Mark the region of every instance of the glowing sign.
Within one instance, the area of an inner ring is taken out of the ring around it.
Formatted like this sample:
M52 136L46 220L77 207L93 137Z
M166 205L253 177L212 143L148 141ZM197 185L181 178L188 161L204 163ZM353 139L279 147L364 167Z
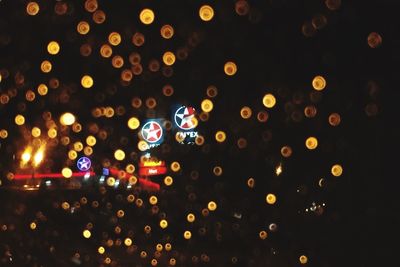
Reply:
M167 172L167 168L164 166L158 166L156 167L143 167L139 168L139 175L142 176L148 176L161 175L166 173Z
M193 107L187 106L179 106L174 113L173 119L178 130L176 133L175 138L180 144L195 144L195 139L198 135L198 132L193 130L198 126L198 121L196 117L196 111Z
M152 167L165 166L165 162L163 161L142 161L144 162L140 162L139 165L141 167Z
M91 160L89 158L85 157L81 157L77 162L77 166L80 171L88 171L90 169L91 165Z
M174 116L174 120L177 126L181 129L187 131L196 128L197 124L197 120L195 117L195 109L191 107L182 106L176 111Z
M163 130L161 126L158 122L154 121L149 121L143 125L141 132L143 139L147 142L151 144L157 143L161 141L163 133Z

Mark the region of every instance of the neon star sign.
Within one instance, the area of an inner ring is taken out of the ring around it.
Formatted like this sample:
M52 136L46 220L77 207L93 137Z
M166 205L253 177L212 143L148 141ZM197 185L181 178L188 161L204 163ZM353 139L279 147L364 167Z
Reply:
M182 144L194 144L194 139L198 136L198 132L193 130L197 127L198 121L196 117L196 112L194 108L189 106L181 106L175 111L174 116L174 120L175 124L179 129L180 130L176 133L178 142Z
M149 144L149 148L151 148L157 146L161 143L163 136L163 129L161 125L157 121L153 120L151 120L144 124L141 130L141 134L143 139Z
M181 129L185 131L191 130L197 127L197 120L195 117L195 109L191 107L182 106L176 111L174 116L174 120L177 126Z

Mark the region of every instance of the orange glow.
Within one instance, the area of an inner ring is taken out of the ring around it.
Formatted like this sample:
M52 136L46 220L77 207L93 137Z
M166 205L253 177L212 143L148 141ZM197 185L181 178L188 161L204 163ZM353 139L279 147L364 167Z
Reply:
M217 166L213 168L213 171L214 175L219 176L221 176L223 172L223 169L219 166Z
M87 239L91 237L91 232L88 230L84 230L83 232L83 236Z
M55 41L52 41L48 44L47 49L48 53L52 55L55 55L59 53L60 49L60 48L59 44Z
M92 17L93 21L97 24L101 24L106 20L106 16L105 12L101 10L98 10L94 12Z
M255 179L254 178L250 178L247 180L247 184L249 188L254 188L255 186Z
M31 147L27 147L21 156L22 165L23 164L24 164L28 163L31 158L32 149Z
M125 246L129 247L130 246L132 245L132 240L130 238L126 238L124 241Z
M84 75L81 80L81 85L85 88L91 88L93 85L94 84L93 79L92 77L88 75Z
M41 64L41 68L42 72L47 73L49 73L52 69L52 65L50 61L46 60L44 60Z
M71 124L75 123L75 116L71 113L68 112L63 114L60 117L60 123L63 125L73 125Z
M173 87L169 85L165 85L163 88L163 94L166 96L172 96L174 92L174 91Z
M151 196L149 199L149 203L152 205L156 205L158 201L157 197L155 196Z
M63 177L67 178L71 178L72 176L72 170L70 168L66 167L64 169L63 167L61 174L62 172Z
M200 18L204 21L209 21L213 18L214 14L214 11L212 7L208 5L202 5L199 10L199 14Z
M140 121L135 117L131 117L128 121L127 123L129 128L133 130L137 129L140 125Z
M101 246L98 248L98 253L100 254L104 254L105 252L105 248Z
M18 114L15 118L15 124L19 125L23 125L25 122L25 117L22 115Z
M235 6L235 10L238 15L243 16L248 14L250 8L248 2L244 0L240 0L236 2Z
M147 25L151 24L154 20L155 16L153 11L150 9L146 8L141 11L139 16L140 20L143 24Z
M35 154L33 159L34 161L33 160L33 165L36 167L43 161L44 157L44 146L40 147L38 151Z
M316 78L315 76L312 82L312 85L315 90L319 91L323 90L326 86L326 79L325 81L324 77L320 76L316 76Z
M33 127L31 131L32 136L36 138L40 136L41 134L41 130L37 127Z
M204 112L208 112L207 113L212 111L213 107L213 103L212 101L208 99L204 99L201 103L201 108Z
M262 230L264 231L260 231L259 234L260 239L264 240L265 239L266 239L268 235L266 231Z
M139 47L143 45L145 41L145 38L143 34L138 32L136 33L132 36L132 42L134 45Z
M165 52L163 56L163 60L164 64L168 65L169 66L173 65L175 62L175 57L174 53L173 53L169 51L168 51L166 52Z
M174 172L178 172L180 169L181 168L179 162L175 162L171 163L171 167L170 165L172 171Z
M184 238L188 240L189 239L190 239L192 235L190 231L185 231L184 234Z
M87 145L92 146L94 146L96 143L96 138L94 136L90 135L86 138L86 141Z
M84 21L80 21L77 26L77 30L79 34L84 35L86 35L90 30L90 26L88 22Z
M308 260L307 256L303 255L299 257L299 260L301 264L305 264L309 261Z
M208 87L206 91L207 96L211 98L216 97L218 93L218 91L217 87L216 87L212 85Z
M108 39L109 43L114 46L116 46L120 44L121 42L121 35L117 32L113 32L109 34Z
M187 216L187 221L191 223L195 221L195 215L191 213L190 212Z
M231 61L227 62L226 62L224 66L224 71L226 75L231 76L235 75L235 74L237 71L237 67L235 63Z
M160 32L161 32L161 36L166 39L169 39L173 37L174 33L174 29L171 25L165 24L167 25L162 26Z
M368 45L372 48L376 48L382 45L382 39L381 35L375 32L371 32L368 36L367 41L368 41Z
M35 230L37 226L35 222L32 222L30 225L30 229L33 230Z
M338 126L340 124L341 120L341 118L339 114L337 113L333 113L329 116L328 120L330 125L333 126Z
M217 205L214 201L210 201L207 206L210 211L215 211L217 209Z
M27 4L26 11L29 15L33 16L37 15L40 9L38 3L36 2L30 2Z
M121 73L121 80L124 80L122 81L128 82L132 80L133 76L132 71L128 69L124 69Z
M283 171L283 169L282 164L280 164L275 168L275 172L278 177Z
M342 175L343 171L343 169L341 165L340 164L336 164L332 166L331 171L332 175L336 177L338 177Z
M219 131L215 134L215 138L217 142L221 143L225 141L226 140L226 136L225 132L221 131Z
M92 12L96 11L98 7L98 3L97 0L86 0L84 6L87 11L92 13Z
M276 200L276 196L273 194L268 194L266 197L266 202L271 205L275 204Z
M240 112L241 117L244 119L249 119L251 117L252 113L252 111L250 107L245 106L243 107L242 108Z
M37 89L39 94L43 96L47 94L48 92L48 87L44 84L40 84Z
M163 230L164 229L168 227L168 223L167 220L161 220L160 222L160 226Z
M311 150L315 149L318 145L318 140L314 137L311 137L307 138L307 139L305 143L306 147Z
M315 106L311 105L310 105L306 107L305 107L304 111L304 115L308 118L312 118L316 116L317 110Z
M8 137L8 131L4 129L1 129L0 132L0 138L5 139Z
M100 49L100 53L102 57L107 58L111 57L111 56L113 52L113 51L110 45L106 44L102 45Z
M123 58L121 56L117 55L115 55L112 59L112 66L115 68L121 68L123 66L124 62Z
M270 94L266 94L265 96L264 94L263 101L263 105L268 108L271 108L275 106L276 102L276 97L275 99L274 95Z
M49 129L47 133L50 139L51 138L55 138L57 135L57 130L54 128L50 128L52 129Z
M281 149L281 155L286 158L290 157L292 154L292 150L290 146L283 146Z
M173 182L173 178L170 176L166 176L164 179L164 184L167 186L171 186Z

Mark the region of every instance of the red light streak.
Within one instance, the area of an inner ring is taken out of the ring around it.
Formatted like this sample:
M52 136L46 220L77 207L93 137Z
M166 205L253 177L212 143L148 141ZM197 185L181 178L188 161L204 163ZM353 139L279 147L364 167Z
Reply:
M46 173L42 174L38 173L33 174L35 175L29 174L16 174L14 175L14 179L19 180L35 178L36 179L43 179L50 178L48 179L55 178L66 178L60 173ZM71 177L85 177L83 176L88 175L92 176L96 174L93 172L75 172L74 174L73 172Z

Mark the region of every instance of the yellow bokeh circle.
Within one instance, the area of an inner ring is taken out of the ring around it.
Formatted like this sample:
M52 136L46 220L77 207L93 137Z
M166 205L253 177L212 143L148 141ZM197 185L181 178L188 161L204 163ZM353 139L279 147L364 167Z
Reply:
M168 222L164 219L160 221L160 226L163 230L164 229L168 227Z
M200 7L199 11L199 15L201 19L201 20L205 21L209 21L213 18L214 14L214 11L212 7L208 5L204 5Z
M341 165L340 164L336 164L332 166L331 171L332 175L336 177L338 177L342 175L343 171L343 169Z
M163 60L164 64L170 66L174 64L176 59L175 55L173 55L175 54L169 51L168 51L163 54Z
M217 205L214 201L210 201L207 206L210 211L215 211L217 207Z
M213 107L213 103L212 101L208 99L204 99L201 104L201 108L202 110L203 111L207 113L212 111Z
M317 138L313 137L308 137L305 142L306 147L310 150L312 150L316 148L317 148L318 144L318 142Z
M276 196L273 194L268 194L266 197L266 202L271 205L275 204L276 200Z
M190 231L185 231L184 234L184 238L188 240L189 239L190 239L192 235Z
M94 82L92 77L88 75L84 75L81 79L81 85L85 88L91 88L93 86Z
M234 62L230 61L228 62L226 62L224 66L224 71L226 75L231 76L235 75L237 71L237 66Z
M25 117L22 115L18 114L15 118L15 124L19 125L23 125L25 122Z
M140 20L143 24L147 25L151 24L154 20L155 16L153 11L150 9L146 8L141 11L139 16Z
M122 150L121 149L117 149L114 153L114 156L116 160L121 161L125 159L125 152Z
M72 170L70 168L66 167L62 169L62 174L64 178L71 178L72 176Z
M299 262L302 264L306 264L308 261L308 260L307 256L303 255L302 254L299 258Z
M40 8L37 2L29 2L26 7L26 11L29 15L33 16L37 14L38 14L38 13L40 9Z
M222 131L217 131L215 135L215 138L217 142L221 143L225 141L226 139L226 133Z
M114 46L116 46L120 44L121 42L121 35L117 32L113 32L109 34L108 39L109 43Z
M313 78L312 85L315 90L319 91L323 90L326 86L326 79L325 81L324 77L320 76L317 76Z
M49 43L47 47L47 50L49 54L54 55L58 54L60 50L60 46L59 46L58 42L54 41L53 41L49 42Z
M271 108L275 106L276 102L276 97L275 99L274 95L270 94L266 94L265 96L264 94L263 101L263 105L268 108Z

